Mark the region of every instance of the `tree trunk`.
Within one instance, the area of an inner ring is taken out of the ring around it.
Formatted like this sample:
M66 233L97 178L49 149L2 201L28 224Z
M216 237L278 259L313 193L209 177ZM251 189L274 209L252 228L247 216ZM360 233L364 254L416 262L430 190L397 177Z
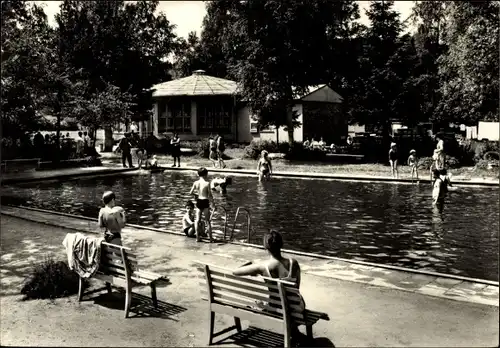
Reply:
M113 133L112 128L108 126L104 128L105 133L104 140L104 148L103 152L112 152L113 150L114 141L113 138Z
M279 147L279 126L275 126L276 132L276 142Z
M294 136L293 117L293 109L291 105L289 106L287 106L287 122L288 140L290 145L293 145L294 140Z

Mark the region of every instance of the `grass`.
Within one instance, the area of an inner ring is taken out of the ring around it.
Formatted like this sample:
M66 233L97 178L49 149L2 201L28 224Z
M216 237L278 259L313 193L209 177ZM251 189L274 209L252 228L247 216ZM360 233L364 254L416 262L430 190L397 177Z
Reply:
M323 173L344 175L391 176L389 164L363 163L353 163L347 164L343 163L339 163L300 161L292 161L281 159L276 159L272 161L274 171L278 172L283 171L289 172L310 173ZM224 161L228 169L239 169L256 170L257 165L257 161L243 158L244 150L240 148L229 148L224 152L230 159ZM474 178L496 179L500 177L498 170L492 170L480 169L472 167L461 167L463 168L452 169L448 171L456 178L458 177L466 180ZM213 166L210 160L196 156L185 156L181 158L182 166L188 166L199 167L204 166L209 169ZM168 166L173 162L171 156L165 155L158 155L158 160L162 166ZM411 175L409 166L400 166L399 171L400 177L407 177ZM419 176L426 178L429 174L429 170L419 170Z

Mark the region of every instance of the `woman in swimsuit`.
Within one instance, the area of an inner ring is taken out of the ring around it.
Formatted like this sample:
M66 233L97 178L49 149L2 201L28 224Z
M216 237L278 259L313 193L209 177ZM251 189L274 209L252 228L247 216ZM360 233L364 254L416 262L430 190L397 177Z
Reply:
M272 174L272 166L271 161L268 157L268 152L264 149L261 154L261 157L258 163L257 172L257 173L259 177L259 182L260 180L261 182L264 177L268 180L270 179L270 175Z
M294 258L284 258L281 253L281 249L283 246L283 240L281 234L276 231L272 230L263 237L263 247L267 250L270 257L268 260L256 263L250 262L233 271L233 274L237 276L255 276L259 275L269 278L276 278L294 283L296 288L299 289L301 280L301 272L299 264ZM302 334L294 324L292 336L298 338L302 338ZM305 304L301 295L301 302L300 307L305 309ZM265 309L265 305L257 306Z

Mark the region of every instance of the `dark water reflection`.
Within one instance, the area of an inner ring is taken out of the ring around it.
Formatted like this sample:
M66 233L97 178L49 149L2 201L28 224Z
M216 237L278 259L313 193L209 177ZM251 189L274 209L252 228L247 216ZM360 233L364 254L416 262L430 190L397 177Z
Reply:
M250 208L255 242L268 228L275 228L283 232L287 248L367 261L435 271L498 281L499 188L479 188L461 187L455 192L450 192L443 212L434 211L430 203L431 189L429 184L414 185L290 179L278 179L260 184L254 177L236 176L227 196L215 195L216 203L226 207L230 213L229 220L231 227L236 207L241 206ZM196 174L168 172L161 174L149 174L76 180L63 182L48 182L4 188L2 192L4 204L15 196L17 202L36 207L96 217L103 191L111 189L117 194L119 204L125 207L129 222L171 230L180 230L184 204L189 198L188 193ZM246 239L246 232L237 232L237 239ZM216 224L221 231L220 215Z

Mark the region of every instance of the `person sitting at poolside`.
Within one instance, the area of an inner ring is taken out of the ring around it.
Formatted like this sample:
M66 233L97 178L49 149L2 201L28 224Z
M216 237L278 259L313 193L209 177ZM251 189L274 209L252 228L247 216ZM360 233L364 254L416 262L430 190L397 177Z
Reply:
M192 238L196 237L196 233L194 225L195 224L194 219L195 221L194 208L194 204L191 200L186 203L185 209L186 207L186 212L182 219L183 231L186 236Z
M226 194L227 192L227 186L232 185L232 178L228 176L229 177L222 177L224 178L217 177L212 180L210 185L212 190L215 191L220 190L221 193Z
M107 191L102 195L102 200L106 207L101 208L99 212L98 219L98 223L100 228L104 229L104 237L106 242L111 244L122 245L121 232L125 226L126 222L124 208L117 206L115 201L116 197L112 191Z
M257 169L257 173L259 177L259 182L260 180L261 182L264 177L268 180L270 179L270 175L272 174L272 166L271 161L268 156L268 152L264 149L261 154L261 158L259 160Z
M261 262L249 262L233 271L233 275L238 276L261 276L269 278L275 278L294 283L296 288L299 289L301 281L301 273L300 266L297 260L293 258L284 258L281 253L281 250L283 246L283 240L281 234L275 230L271 230L263 236L263 245L269 255L269 259ZM297 326L292 327L292 336L302 336L298 330ZM301 301L300 306L302 310L306 309L304 300L301 295ZM265 303L263 307L265 308Z

